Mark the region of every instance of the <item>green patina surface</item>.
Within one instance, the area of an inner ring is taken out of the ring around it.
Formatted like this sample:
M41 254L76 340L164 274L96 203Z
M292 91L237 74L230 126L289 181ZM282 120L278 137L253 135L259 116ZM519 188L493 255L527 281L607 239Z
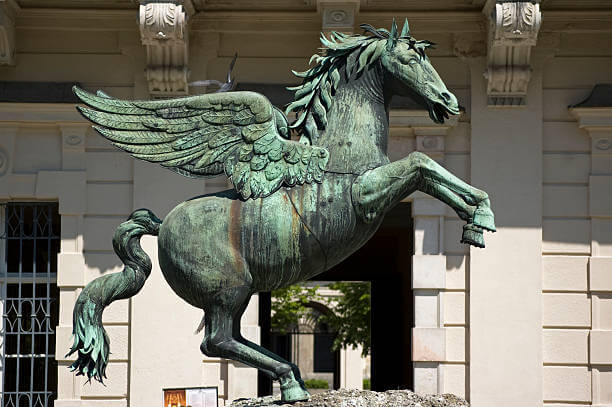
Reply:
M115 250L126 266L123 272L98 278L85 287L75 305L73 327L75 342L70 352L79 354L72 367L79 374L102 381L108 360L109 342L101 323L103 308L115 300L135 295L142 287L151 270L150 260L140 247L139 240L143 234L158 235L160 269L174 291L192 305L204 310L205 335L200 349L208 356L231 358L260 369L280 381L283 401L297 401L309 397L296 366L240 336L240 319L252 295L308 279L336 265L364 244L377 230L386 212L412 192L420 190L449 204L465 222L462 242L484 248L483 230L496 230L487 193L469 186L422 153L414 153L392 164L387 157L388 109L393 94L411 96L428 108L433 121L441 123L451 114L459 114L456 97L449 92L424 52L432 43L412 39L406 22L400 34L394 21L391 31L362 26L369 35L349 35L334 33L322 39L326 54L313 56L314 67L303 73L295 73L305 81L295 89L295 100L286 110L298 112L298 119L293 124L262 95L251 92L228 92L157 101L129 101L114 99L100 92L96 96L75 87L75 93L89 107L78 107L83 115L96 124L97 131L119 148L140 159L158 163L185 176L202 177L225 174L235 186L232 190L193 198L176 206L162 222L146 209L136 211L118 228L113 241ZM302 137L299 142L289 139L290 128L296 129Z

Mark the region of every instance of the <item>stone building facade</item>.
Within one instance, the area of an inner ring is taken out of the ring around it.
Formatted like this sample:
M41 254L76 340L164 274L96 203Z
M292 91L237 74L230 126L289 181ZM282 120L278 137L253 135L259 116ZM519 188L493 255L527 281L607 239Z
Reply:
M429 54L434 65L465 111L444 125L435 125L422 108L398 104L390 112L391 135L389 149L392 160L416 150L429 154L461 178L490 193L499 232L486 235L487 250L471 249L459 243L462 223L446 206L420 193L410 197L414 229L411 272L414 317L411 336L413 389L423 392L451 392L468 398L474 406L612 406L612 101L610 88L602 85L612 82L612 4L605 0L546 0L530 2L470 0L170 0L166 1L106 0L0 0L0 196L3 225L7 225L5 209L15 202L56 202L61 224L57 271L49 280L58 287L59 310L55 337L58 381L56 407L149 406L162 402L162 388L218 386L221 405L232 399L257 393L257 372L234 362L203 357L199 351L200 337L192 334L202 314L174 295L158 272L155 238L143 237L142 245L153 260L154 270L139 296L113 304L104 314L112 349L106 386L95 383L85 386L67 370L73 305L82 287L96 276L121 270L110 243L115 228L136 208L148 207L162 217L181 200L227 187L225 179L195 180L185 179L153 164L134 160L96 135L76 111L67 86L72 83L127 99L174 96L202 90L188 87L189 80L223 79L235 51L240 55L234 72L242 87L274 91L297 82L289 70L305 68L309 56L319 47L318 32L355 31L361 22L388 28L392 18L409 18L413 36L438 43ZM253 301L242 320L246 336L257 341L260 334L257 303ZM15 283L4 244L0 250L2 286ZM19 275L21 285L35 278Z

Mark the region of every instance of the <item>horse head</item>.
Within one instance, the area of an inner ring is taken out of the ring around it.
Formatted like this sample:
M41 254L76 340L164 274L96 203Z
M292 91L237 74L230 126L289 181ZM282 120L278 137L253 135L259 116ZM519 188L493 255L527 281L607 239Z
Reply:
M425 51L435 45L428 41L419 41L410 36L408 21L405 21L402 31L398 34L396 23L394 19L391 31L381 29L377 30L367 25L361 25L364 29L379 37L386 39L386 46L380 57L380 62L385 72L386 77L385 82L390 92L402 96L410 96L418 103L427 107L432 120L437 123L443 123L448 114L459 114L459 108L457 98L449 91L437 72L433 67Z

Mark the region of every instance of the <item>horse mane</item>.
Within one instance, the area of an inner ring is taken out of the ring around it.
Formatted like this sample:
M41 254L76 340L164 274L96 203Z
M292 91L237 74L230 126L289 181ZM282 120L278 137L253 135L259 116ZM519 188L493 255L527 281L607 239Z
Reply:
M324 130L327 125L327 113L331 107L333 97L340 83L342 72L347 82L354 74L356 78L367 68L377 61L386 48L392 48L398 40L405 41L425 59L425 49L434 45L428 41L418 41L410 36L407 20L402 33L398 36L396 24L394 19L391 32L383 28L377 29L364 23L360 27L373 35L350 35L333 31L329 34L329 38L322 33L320 39L325 55L315 54L310 58L309 64L316 63L313 67L303 72L292 71L294 75L303 79L302 85L286 88L295 92L294 101L286 107L285 114L295 110L299 118L289 127L305 135L313 142L316 137L317 130Z

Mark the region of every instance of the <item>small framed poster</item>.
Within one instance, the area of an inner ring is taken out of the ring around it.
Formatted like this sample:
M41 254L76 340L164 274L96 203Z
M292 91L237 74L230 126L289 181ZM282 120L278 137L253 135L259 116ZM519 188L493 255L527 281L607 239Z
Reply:
M164 397L164 402L163 407L218 407L218 387L192 387L194 388L170 389L163 389Z

